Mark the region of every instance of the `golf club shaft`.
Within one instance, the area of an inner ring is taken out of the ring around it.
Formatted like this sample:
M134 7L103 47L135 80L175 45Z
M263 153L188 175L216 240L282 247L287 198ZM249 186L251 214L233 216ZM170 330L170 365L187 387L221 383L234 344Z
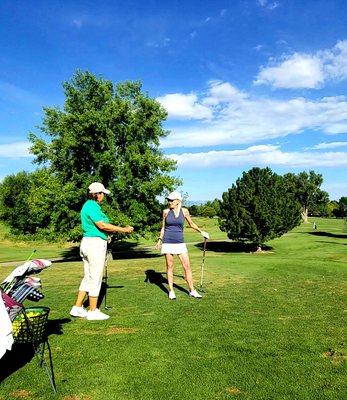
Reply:
M108 309L113 307L111 307L107 306L107 297L108 279L108 262L110 253L107 249L105 261L105 266L104 271L105 271L103 279L105 286L104 304L104 308L107 310Z
M36 249L34 249L27 259L26 262L30 260L36 251Z
M201 272L200 285L200 289L202 289L203 285L203 278L204 272L205 258L206 248L207 240L208 239L204 238L203 255L203 257L201 267Z

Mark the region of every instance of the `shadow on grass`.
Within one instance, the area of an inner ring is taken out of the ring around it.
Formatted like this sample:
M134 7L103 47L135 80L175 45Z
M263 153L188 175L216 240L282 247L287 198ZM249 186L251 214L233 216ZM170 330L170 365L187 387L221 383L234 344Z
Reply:
M141 248L137 247L137 242L130 242L120 241L109 244L108 248L112 255L112 258L117 259L126 259L149 258L153 258L160 257L160 254L154 252L149 248ZM70 248L63 252L62 256L63 260L58 261L60 262L81 261L79 246L75 246Z
M111 305L107 305L107 294L109 289L117 289L122 288L125 286L123 285L110 285L107 278L107 280L106 281L104 277L104 281L102 283L100 291L98 298L97 307L101 308L103 301L104 303L104 308L107 309L107 307L111 308ZM89 302L87 298L83 304L85 308L89 306Z
M347 234L336 234L328 232L320 231L317 231L313 232L308 232L308 234L316 236L320 236L336 238L343 239L347 239Z
M111 244L109 247L110 250L114 259L125 259L148 258L155 258L160 257L160 254L154 253L152 249L148 247L136 247L138 246L137 242L130 242L121 241Z
M165 285L168 285L168 281L166 277L162 276L167 274L163 272L157 272L153 269L149 269L145 271L145 277L146 275L144 282L155 285L161 290L168 295L169 291ZM188 290L174 283L174 288L183 292L189 294ZM183 278L183 276L179 275L173 275L179 277Z
M256 252L257 246L251 243L232 242L228 241L208 241L206 245L206 250L214 252L224 252L247 253ZM263 245L262 248L263 251L269 251L273 249L273 248L269 246ZM199 243L194 246L203 250L203 243Z
M342 245L347 246L347 243L337 242L329 241L321 240L318 242L317 240L317 243L323 243L336 245L340 246Z
M11 351L7 351L4 356L0 360L0 383L4 381L8 377L23 367L30 362L31 362L35 355L34 346L30 343L14 343L12 347ZM63 325L66 323L71 322L71 318L60 319L48 320L47 329L47 337L54 334L59 335L63 335Z

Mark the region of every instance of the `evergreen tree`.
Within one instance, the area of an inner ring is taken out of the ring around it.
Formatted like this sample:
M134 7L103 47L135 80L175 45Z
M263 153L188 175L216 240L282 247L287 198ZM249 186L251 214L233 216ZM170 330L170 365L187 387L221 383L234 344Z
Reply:
M228 191L223 193L220 205L220 217L219 221L220 229L226 232L229 238L241 242L250 242L260 246L269 240L280 236L287 232L299 224L300 220L300 206L291 193L286 190L284 179L280 176L274 173L268 168L262 169L258 168L255 168L243 173L242 177L237 180Z

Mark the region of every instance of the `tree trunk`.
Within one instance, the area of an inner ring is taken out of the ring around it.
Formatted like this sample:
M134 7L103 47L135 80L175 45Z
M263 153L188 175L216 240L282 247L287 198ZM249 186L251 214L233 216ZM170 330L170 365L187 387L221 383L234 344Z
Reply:
M301 214L302 218L304 223L307 223L308 221L308 208L305 206L303 206Z

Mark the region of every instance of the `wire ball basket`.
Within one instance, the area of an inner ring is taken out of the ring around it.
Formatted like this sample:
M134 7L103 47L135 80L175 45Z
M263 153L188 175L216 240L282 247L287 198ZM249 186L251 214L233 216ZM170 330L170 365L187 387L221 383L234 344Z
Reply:
M16 317L12 323L14 342L24 344L31 343L38 343L43 342L46 338L47 329L48 317L50 310L48 307L28 307L20 314Z

